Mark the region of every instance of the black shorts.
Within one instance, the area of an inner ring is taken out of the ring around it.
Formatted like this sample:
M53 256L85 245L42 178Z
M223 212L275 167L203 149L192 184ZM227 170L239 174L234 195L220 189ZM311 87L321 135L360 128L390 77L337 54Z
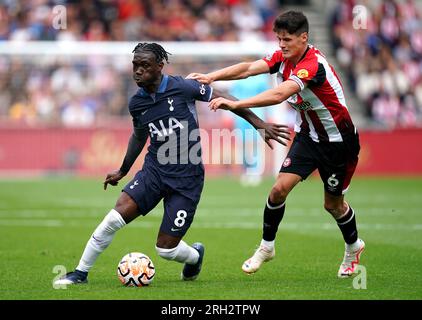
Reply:
M315 142L307 135L298 133L295 138L285 159L279 172L293 173L299 175L304 181L316 168L318 170L326 191L333 195L341 195L345 193L348 188L358 162L358 156L360 149L358 132L343 137L344 142Z
M140 215L147 215L163 198L164 208L164 212L160 230L165 233L177 237L183 237L189 228L193 220L203 187L204 181L204 175L199 175L184 177L170 177L161 175L153 168L144 166L142 170L137 172L134 178L126 185L122 191L126 192L137 204Z

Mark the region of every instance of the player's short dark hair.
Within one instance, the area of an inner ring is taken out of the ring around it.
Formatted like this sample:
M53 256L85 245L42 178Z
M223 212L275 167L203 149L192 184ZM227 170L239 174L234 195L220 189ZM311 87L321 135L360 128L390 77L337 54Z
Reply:
M306 16L302 12L296 11L288 11L283 13L278 16L274 22L273 27L273 32L279 32L282 30L286 30L290 34L294 34L299 35L305 32L309 32L309 24Z
M165 50L162 46L156 43L138 43L134 49L133 49L132 53L138 53L147 51L152 53L155 55L157 63L161 63L165 60L168 64L169 63L168 59L168 55L170 55L170 53Z

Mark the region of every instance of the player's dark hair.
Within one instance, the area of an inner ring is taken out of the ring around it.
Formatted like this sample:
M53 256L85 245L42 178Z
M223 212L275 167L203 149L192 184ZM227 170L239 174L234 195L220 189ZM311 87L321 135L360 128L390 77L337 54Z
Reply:
M162 46L156 43L138 43L132 52L133 53L138 53L146 51L151 52L155 55L157 63L161 63L165 60L168 64L169 63L168 59L168 55L172 55L170 53L165 50Z
M309 32L309 24L306 16L302 12L296 11L288 11L279 15L274 22L273 27L273 32L279 32L282 30L286 30L290 34L294 34L299 35L304 32Z

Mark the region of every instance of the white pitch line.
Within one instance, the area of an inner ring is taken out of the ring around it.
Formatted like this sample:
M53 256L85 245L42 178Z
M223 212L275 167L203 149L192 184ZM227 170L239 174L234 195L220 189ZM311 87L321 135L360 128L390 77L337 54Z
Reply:
M89 209L60 209L56 210L34 209L0 209L0 219L34 218L59 218L63 217L78 218L88 218L103 217L107 214L107 210L95 210L91 208ZM237 207L232 209L226 209L223 211L216 209L198 209L196 215L198 217L211 217L222 216L227 217L228 215L231 217L257 217L261 218L262 214L262 208L260 207L253 208L249 207ZM356 210L358 216L386 216L399 217L405 214L420 214L420 208L409 208L405 210L399 209L393 209L373 208L369 209ZM307 209L289 208L286 212L286 216L302 217L315 217L327 215L329 214L321 208L313 208ZM148 214L151 216L161 215L163 210L161 207L157 207Z
M43 219L37 220L24 220L18 219L20 220L0 220L0 226L9 226L30 227L63 227L66 225L60 220L47 220Z
M89 222L82 223L78 221L68 221L49 219L26 220L16 219L0 219L0 226L36 227L94 227L101 222L99 221L89 220ZM252 229L261 230L261 222L253 223L255 222L194 222L191 228L210 229ZM361 230L385 230L422 231L422 224L383 224L379 223L373 224L360 223L357 227ZM280 225L280 229L291 230L337 230L338 228L335 223L293 223L287 222ZM135 221L128 225L128 227L141 228L150 228L155 226L159 227L159 223L147 221Z

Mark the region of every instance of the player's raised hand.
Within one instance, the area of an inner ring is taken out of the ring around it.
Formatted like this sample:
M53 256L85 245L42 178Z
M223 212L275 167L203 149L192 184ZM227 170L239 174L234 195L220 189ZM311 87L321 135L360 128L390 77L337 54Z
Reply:
M287 145L287 141L290 141L290 133L289 129L287 125L277 124L272 123L262 122L257 129L259 130L259 132L265 141L268 146L272 149L274 149L270 140L274 140L281 144L285 146Z
M188 79L193 79L198 81L204 84L210 84L214 81L206 74L196 73L191 73L185 78Z
M118 185L118 181L122 179L125 175L119 170L115 170L114 172L108 173L104 182L104 190L108 189L107 188L107 184L114 186Z
M236 101L229 100L221 97L220 97L212 100L209 105L210 110L216 111L217 109L232 110L236 109Z

